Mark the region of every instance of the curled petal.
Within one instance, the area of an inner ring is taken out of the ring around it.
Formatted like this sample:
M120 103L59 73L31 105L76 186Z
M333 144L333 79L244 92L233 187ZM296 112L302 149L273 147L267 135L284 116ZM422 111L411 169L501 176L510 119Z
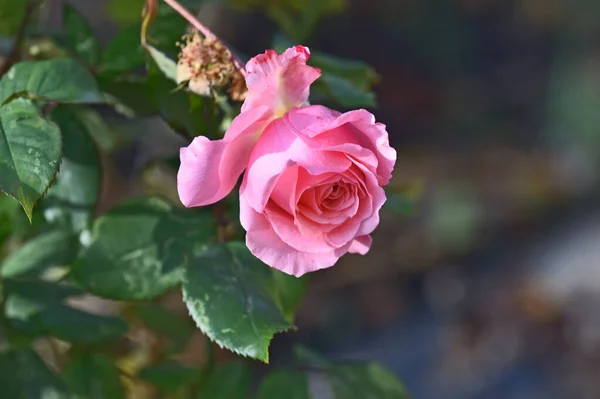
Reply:
M372 237L369 235L364 235L359 237L358 237L353 240L348 251L350 253L356 253L361 255L365 255L369 250L371 246L372 242Z
M319 69L307 65L306 62L310 55L309 49L302 46L296 46L286 50L280 55L273 50L269 50L251 59L246 65L246 83L249 91L246 99L242 107L242 111L255 107L265 105L271 108L276 115L280 116L292 108L304 104L308 100L310 86L321 74Z
M262 131L270 121L271 113L267 107L259 107L240 114L232 123L223 140L210 141L207 137L196 137L189 146L181 149L180 154L181 165L177 177L177 186L180 199L186 207L202 206L214 203L225 197L233 188L237 180L246 167L251 152Z
M341 114L319 105L314 105L296 109L288 113L284 119L289 129L293 131L312 149L340 151L361 160L366 165L373 164L373 157L377 157L375 168L379 184L383 186L389 183L396 160L396 152L389 144L389 138L385 125L377 122L372 114L363 109L356 110Z

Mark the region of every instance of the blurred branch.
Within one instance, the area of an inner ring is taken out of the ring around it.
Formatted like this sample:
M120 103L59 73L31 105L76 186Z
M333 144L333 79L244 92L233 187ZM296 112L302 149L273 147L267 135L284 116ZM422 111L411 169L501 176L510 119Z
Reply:
M0 67L0 77L7 73L12 66L19 61L20 50L25 37L26 31L33 15L38 6L42 4L44 0L39 1L38 3L34 3L33 0L26 0L25 11L24 15L21 21L17 32L15 36L15 41L11 50L7 56L4 62Z

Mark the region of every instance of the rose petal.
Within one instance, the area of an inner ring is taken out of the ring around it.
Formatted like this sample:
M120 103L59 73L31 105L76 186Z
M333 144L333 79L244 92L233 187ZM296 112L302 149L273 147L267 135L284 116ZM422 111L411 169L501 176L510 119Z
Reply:
M299 170L299 166L292 166L284 171L279 178L277 184L274 188L271 194L271 200L275 202L278 206L284 210L289 214L293 216L296 211L296 196L295 196Z
M246 239L246 244L251 253L268 265L286 273L298 277L310 272L333 266L342 255L345 254L350 246L350 243L344 248L318 253L311 253L298 251L283 242L274 231L264 215L257 212L241 197L240 200L240 220L242 225L247 232Z
M365 209L363 215L360 208L355 217L355 220L362 220L361 226L356 235L366 235L372 233L378 225L380 220L379 216L379 212L386 200L385 190L377 184L376 177L371 174L363 165L357 164L358 167L361 168L364 174L367 187L367 192L372 201L361 201L361 205L369 203L371 207L367 210Z
M389 144L389 137L383 124L375 122L375 117L366 110L360 109L340 114L320 105L313 105L295 109L287 114L284 118L289 129L305 141L310 148L322 150L340 151L356 157L366 163L372 164L372 161L366 162L369 158L367 150L377 158L376 171L379 185L385 185L389 182L396 160L396 151Z
M180 154L181 165L177 177L177 185L180 199L186 207L202 206L214 203L225 197L233 188L240 175L246 167L249 157L258 137L269 121L271 113L268 107L260 107L241 114L233 120L223 140L210 141L207 137L196 137L189 146L181 149Z
M352 162L343 154L336 152L318 151L310 150L305 143L290 132L283 124L282 119L276 119L268 125L252 152L240 192L245 194L250 205L257 211L262 212L281 174L287 169L295 165L302 167L310 174L318 175L330 172L341 173L351 166Z
M254 107L265 105L272 109L276 116L280 116L292 108L303 104L308 100L310 86L321 74L320 69L305 65L311 53L308 48L301 46L296 46L286 50L280 56L272 49L251 59L246 65L246 83L249 90L248 95L242 107L242 112Z
M331 251L333 247L326 242L323 232L317 230L315 235L306 235L302 234L296 225L294 217L283 211L272 203L269 203L263 212L270 223L274 231L279 237L285 243L296 250L305 252L314 253Z
M350 248L348 250L349 253L356 253L361 255L365 255L369 250L372 244L372 237L369 235L364 235L354 239L351 244Z

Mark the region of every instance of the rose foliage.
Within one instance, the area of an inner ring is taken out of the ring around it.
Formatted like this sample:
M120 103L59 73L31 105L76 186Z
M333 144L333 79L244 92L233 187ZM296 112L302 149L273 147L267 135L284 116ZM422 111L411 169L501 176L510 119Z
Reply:
M312 398L315 379L336 399L407 398L403 385L388 370L370 361L332 362L296 345L291 357L284 350L271 353L272 363L285 363L285 368L269 365L269 345L275 334L296 329L294 318L313 272L334 265L346 253L364 254L369 250L397 155L389 145L386 129L365 109L375 105L371 87L377 74L361 61L345 60L289 44L278 34L273 48L243 63L217 37L206 31L189 33L188 24L200 24L177 1L146 1L142 20L137 2L111 1L110 8L121 28L105 46L98 41L87 18L67 1L9 0L0 3L0 41L10 45L0 59L0 392L9 399L44 399L199 398L222 399ZM39 7L62 7L62 32L42 32ZM320 15L300 17L316 23Z

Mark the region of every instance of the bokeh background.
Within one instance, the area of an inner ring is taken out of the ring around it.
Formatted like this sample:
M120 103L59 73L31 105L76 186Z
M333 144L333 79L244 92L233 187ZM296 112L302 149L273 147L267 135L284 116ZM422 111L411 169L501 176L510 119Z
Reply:
M320 52L365 61L378 73L376 117L388 126L391 144L399 151L393 184L414 200L397 212L385 210L368 256L345 256L336 267L312 275L310 288L297 316L298 331L276 337L272 347L272 364L286 364L294 344L301 343L331 357L377 360L399 375L415 399L598 399L600 390L600 0L223 0L201 1L200 18L240 53L251 56L272 47L282 33ZM158 154L174 154L183 143L158 120L106 115L116 130L129 141L105 161L110 171L102 205L104 209L142 190L139 175L145 161ZM105 43L131 21L139 19L142 0L70 0L91 22ZM49 7L46 24L60 27L60 13ZM154 171L154 184L172 187L172 180ZM190 359L203 350L203 339L186 349ZM175 307L181 298L172 298Z

